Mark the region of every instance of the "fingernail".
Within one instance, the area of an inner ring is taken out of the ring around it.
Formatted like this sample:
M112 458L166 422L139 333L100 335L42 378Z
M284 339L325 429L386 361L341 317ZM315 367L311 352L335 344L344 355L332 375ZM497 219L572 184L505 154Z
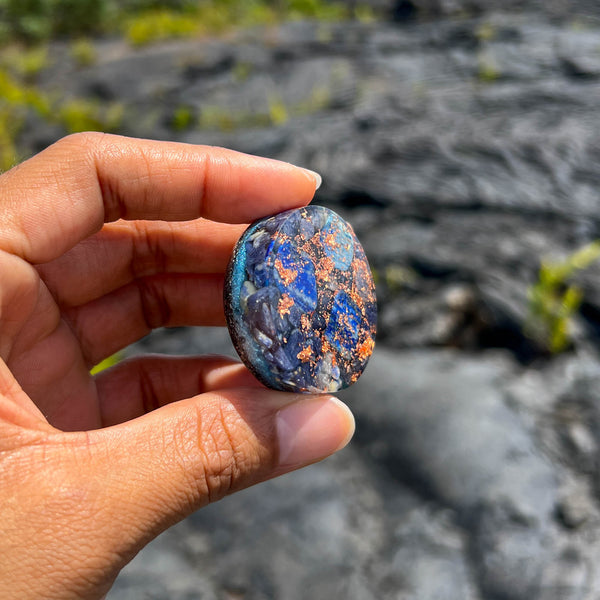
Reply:
M298 467L315 462L332 454L347 445L353 435L355 426L353 415L346 405L334 397L314 397L295 402L283 408L278 412L276 420L276 428L279 447L279 465L287 467Z
M322 182L322 178L320 174L314 171L304 168L303 170L312 178L314 179L316 187L315 186L315 191L319 189L321 186Z

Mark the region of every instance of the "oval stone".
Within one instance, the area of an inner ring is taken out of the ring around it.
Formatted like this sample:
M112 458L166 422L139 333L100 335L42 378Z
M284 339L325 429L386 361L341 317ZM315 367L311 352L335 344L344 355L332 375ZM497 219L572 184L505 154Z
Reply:
M259 380L268 387L282 391L321 393L338 391L354 383L363 372L374 347L377 312L374 281L364 251L350 225L332 210L318 206L309 206L262 219L252 224L238 240L228 267L225 283L225 311L231 338L241 359Z

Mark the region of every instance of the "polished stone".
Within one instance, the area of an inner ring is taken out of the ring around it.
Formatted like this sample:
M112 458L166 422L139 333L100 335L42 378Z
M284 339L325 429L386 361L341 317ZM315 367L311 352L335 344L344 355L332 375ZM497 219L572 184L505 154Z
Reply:
M334 212L323 207L309 206L262 219L251 225L240 238L233 252L225 283L225 311L232 340L242 360L261 382L274 389L297 392L334 392L353 384L363 372L374 346L377 313L374 283L366 256L350 225Z

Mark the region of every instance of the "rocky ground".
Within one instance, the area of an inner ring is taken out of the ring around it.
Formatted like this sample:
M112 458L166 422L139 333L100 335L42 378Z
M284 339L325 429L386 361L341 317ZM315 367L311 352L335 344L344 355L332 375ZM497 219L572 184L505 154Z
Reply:
M77 69L59 44L54 50L59 59L41 78L45 88L124 104L123 134L221 145L294 162L321 172L325 180L316 200L339 211L354 225L378 277L380 328L377 350L362 380L343 395L357 415L356 439L339 455L303 471L253 488L201 511L157 539L120 575L109 599L213 599L592 600L600 596L600 362L600 267L594 265L577 276L585 294L581 312L574 320L572 348L560 355L549 357L542 343L527 338L528 292L543 257L562 258L599 236L600 130L600 14L594 3L541 3L433 1L383 3L391 18L386 22L335 24L295 23L211 41L180 41L133 51L114 39L101 42L98 63ZM130 350L175 352L232 351L223 330L160 331ZM40 149L56 137L57 130L31 119L20 140L25 147Z

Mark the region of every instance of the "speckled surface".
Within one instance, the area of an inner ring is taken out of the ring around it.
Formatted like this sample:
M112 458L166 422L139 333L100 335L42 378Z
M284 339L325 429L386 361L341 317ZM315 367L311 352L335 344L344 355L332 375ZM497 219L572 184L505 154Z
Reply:
M259 220L250 226L237 243L230 262L225 285L225 306L228 325L233 342L242 360L262 383L274 389L297 392L334 392L353 384L363 372L374 346L377 311L373 279L365 254L350 225L331 210L318 206L308 206Z

